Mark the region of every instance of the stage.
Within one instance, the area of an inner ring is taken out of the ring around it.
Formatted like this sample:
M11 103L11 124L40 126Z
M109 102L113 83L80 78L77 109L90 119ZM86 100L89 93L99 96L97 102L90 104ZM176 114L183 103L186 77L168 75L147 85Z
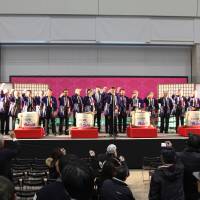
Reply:
M138 169L142 168L143 164L143 158L146 157L159 156L161 142L168 140L172 142L176 150L177 151L181 151L184 149L187 138L178 135L174 133L165 134L159 133L157 138L129 138L124 134L119 134L117 138L110 137L104 133L100 133L98 138L90 139L91 138L83 139L73 139L69 136L59 135L56 136L50 135L40 139L19 139L20 145L21 146L20 153L18 157L23 158L47 158L48 156L55 147L64 147L69 153L73 153L81 157L86 157L90 149L94 149L97 154L102 153L106 151L106 147L111 143L117 144L119 155L125 156L128 164L129 168L134 169ZM10 137L4 136L6 141L6 145L9 146L10 144Z

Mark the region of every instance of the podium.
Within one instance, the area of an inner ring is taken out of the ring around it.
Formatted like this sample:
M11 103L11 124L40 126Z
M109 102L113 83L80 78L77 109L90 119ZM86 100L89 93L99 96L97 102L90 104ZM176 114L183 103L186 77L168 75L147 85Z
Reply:
M130 138L156 138L157 136L157 129L155 127L149 126L139 127L133 126L129 126L127 129L127 136Z
M92 127L87 127L89 128L84 127L84 128L73 127L70 129L71 137L72 138L98 138L98 128Z
M14 132L16 136L17 139L39 139L44 137L45 135L45 133L44 128L39 127L37 128L18 128L14 130Z
M178 134L184 137L188 137L189 133L194 133L192 134L200 135L200 126L180 126L182 127L178 127Z

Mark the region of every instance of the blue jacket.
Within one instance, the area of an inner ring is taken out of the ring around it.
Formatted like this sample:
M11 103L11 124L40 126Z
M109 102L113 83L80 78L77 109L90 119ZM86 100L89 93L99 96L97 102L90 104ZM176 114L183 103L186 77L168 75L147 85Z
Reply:
M117 109L119 108L118 97L117 95L114 95L114 100L115 98L114 103L116 105L113 105L113 103L112 99L113 95L109 94L108 93L106 100L104 111L105 115L113 115L113 106L115 110L116 109Z
M128 111L129 105L128 97L124 96L118 95L118 100L119 112L122 113L126 113L127 109Z
M36 96L34 99L34 102L36 106L41 106L42 102L43 104L43 99L44 97L41 98L40 96Z
M87 112L91 112L95 111L95 100L92 96L91 99L89 96L85 96L83 100L84 104L84 111Z
M73 110L75 112L83 112L84 105L83 102L84 102L82 97L77 95L78 94L76 94L72 96Z
M135 111L136 108L140 109L144 107L143 103L144 105L144 103L142 99L138 97L136 98L129 98L129 104L131 108L132 111Z
M93 97L95 101L95 109L97 110L101 110L99 111L103 110L103 106L105 105L104 100L105 102L104 95L106 94L101 93L97 94L96 92L94 95L93 93Z
M48 108L52 108L53 111L56 111L57 109L57 101L55 97L51 96L50 98L50 102L49 104L48 98L46 95L43 99L43 102L47 109L48 106Z
M67 99L65 100L65 96L59 97L58 101L59 100L59 104L60 106L66 106L70 108L72 107L72 99L68 96L66 97ZM68 105L66 105L68 101ZM66 100L67 100L67 101ZM66 101L66 102L65 101Z
M29 97L25 96L22 98L22 108L25 109L26 105L27 106L27 110L23 110L24 111L29 111L29 112L33 111L35 107L35 103L33 98L32 97L28 98Z

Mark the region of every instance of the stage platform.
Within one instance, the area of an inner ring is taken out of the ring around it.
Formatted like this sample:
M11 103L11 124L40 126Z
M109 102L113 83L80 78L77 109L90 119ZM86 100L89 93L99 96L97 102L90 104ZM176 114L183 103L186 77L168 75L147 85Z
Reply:
M18 157L23 158L47 158L52 151L55 147L64 147L67 151L67 152L76 154L81 157L86 157L90 149L94 149L97 154L105 152L108 145L112 143L116 144L118 148L119 154L125 156L130 169L138 169L142 168L144 155L148 157L155 156L159 156L161 142L168 140L172 142L174 146L177 151L181 151L184 149L187 138L180 136L176 134L158 134L158 138L129 138L124 134L119 134L117 138L110 137L104 133L100 133L98 138L90 139L91 138L81 139L73 139L69 136L59 135L55 136L51 135L40 139L19 139L21 148L20 153ZM4 136L6 141L6 145L10 146L10 139L8 136Z

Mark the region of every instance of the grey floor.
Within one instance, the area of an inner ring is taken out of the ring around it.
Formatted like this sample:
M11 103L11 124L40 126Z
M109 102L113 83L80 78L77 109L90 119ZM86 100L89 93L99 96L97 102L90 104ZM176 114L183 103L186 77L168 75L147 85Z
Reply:
M150 180L148 171L136 170L130 170L130 175L126 181L126 182L131 190L136 200L148 200L148 196Z

